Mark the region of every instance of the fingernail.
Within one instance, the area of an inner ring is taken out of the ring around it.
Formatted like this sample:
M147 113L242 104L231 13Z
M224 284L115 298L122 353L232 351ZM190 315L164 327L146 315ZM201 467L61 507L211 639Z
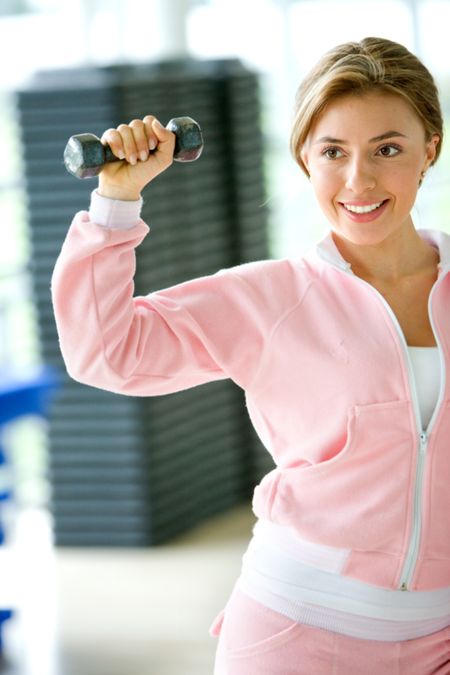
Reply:
M137 158L135 154L131 154L129 157L129 163L133 165L135 165L137 162Z
M125 159L125 152L124 154L123 150L119 150L117 154L118 158L121 160Z
M146 151L141 151L139 156L141 160L141 161L145 162L146 161L148 156Z
M155 143L154 139L150 139L149 142L149 148L152 152L156 147L156 141Z
M161 123L158 119L155 119L154 121L154 125L155 124L157 128L162 129L164 129L163 125Z

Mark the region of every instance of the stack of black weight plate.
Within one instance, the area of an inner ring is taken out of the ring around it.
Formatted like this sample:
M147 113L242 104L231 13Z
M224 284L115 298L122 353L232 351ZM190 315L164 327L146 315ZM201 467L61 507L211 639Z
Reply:
M240 390L228 380L162 397L135 398L116 395L76 383L65 376L51 307L49 287L52 269L74 212L86 208L97 181L80 181L66 173L61 157L69 135L87 131L100 135L106 128L153 112L165 124L170 118L189 114L202 125L206 145L201 159L191 164L175 164L146 191L143 216L153 230L138 250L136 293L142 294L243 262L267 257L267 215L264 204L258 77L234 60L208 62L191 60L181 62L41 72L17 94L27 192L32 271L43 361L58 367L65 378L49 424L49 464L56 545L142 546L160 543L247 498L269 462L251 428Z

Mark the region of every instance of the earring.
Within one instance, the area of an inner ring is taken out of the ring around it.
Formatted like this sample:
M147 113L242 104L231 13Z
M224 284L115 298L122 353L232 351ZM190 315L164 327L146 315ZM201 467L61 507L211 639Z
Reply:
M423 182L426 172L424 171L421 172L421 177L419 181L419 188L420 188Z

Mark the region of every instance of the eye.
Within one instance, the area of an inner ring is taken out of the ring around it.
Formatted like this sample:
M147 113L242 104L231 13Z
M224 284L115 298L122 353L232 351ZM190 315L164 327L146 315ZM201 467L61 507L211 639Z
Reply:
M377 152L382 156L385 157L392 157L400 153L401 149L398 145L394 144L388 144L380 147Z
M337 159L342 156L342 152L339 148L332 146L331 146L324 149L321 154L328 159L333 160Z

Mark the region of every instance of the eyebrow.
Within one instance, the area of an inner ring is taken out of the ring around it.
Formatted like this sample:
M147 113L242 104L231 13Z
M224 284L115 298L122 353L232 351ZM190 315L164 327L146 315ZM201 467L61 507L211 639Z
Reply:
M370 143L382 141L391 138L397 137L408 138L405 135L397 131L391 130L368 140ZM347 141L328 136L325 136L318 139L315 143L327 143L340 144L344 145L349 143Z

